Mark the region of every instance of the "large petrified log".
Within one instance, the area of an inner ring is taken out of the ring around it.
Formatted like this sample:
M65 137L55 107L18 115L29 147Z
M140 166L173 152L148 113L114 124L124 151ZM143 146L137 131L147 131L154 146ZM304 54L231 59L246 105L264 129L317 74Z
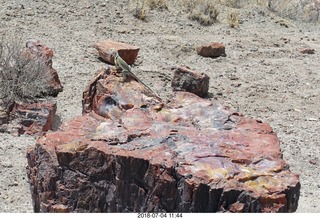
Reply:
M30 182L35 212L215 212L219 211L236 212L294 212L297 208L300 188L299 177L290 171L287 164L282 160L278 138L269 125L258 120L246 118L239 113L211 101L186 92L178 92L164 105L152 98L148 98L143 87L133 80L127 83L121 83L119 78L109 70L98 72L84 93L83 108L84 114L62 125L59 131L48 133L39 139L35 146L29 147L27 155L28 161L27 171ZM127 89L133 92L126 93Z

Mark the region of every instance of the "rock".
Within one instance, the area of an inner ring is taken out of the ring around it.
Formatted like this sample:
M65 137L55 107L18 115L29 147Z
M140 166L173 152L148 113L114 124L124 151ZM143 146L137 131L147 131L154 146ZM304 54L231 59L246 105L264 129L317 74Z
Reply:
M122 83L123 78L119 77L120 74L111 68L107 69L101 69L97 72L95 76L90 82L83 93L83 98L82 102L83 108L83 114L88 113L92 111L101 116L107 118L112 118L121 116L126 110L133 108L138 108L143 107L149 105L153 103L159 103L159 100L155 99L155 94L151 93L144 85L134 80L127 81L126 83Z
M222 43L215 42L211 43L197 47L196 50L198 55L205 57L210 57L215 58L221 56L226 56L225 49L225 45L224 47L223 43Z
M9 115L12 110L14 105L14 101L6 99L0 98L0 132L2 131L1 127L3 124L7 124L9 121Z
M28 134L32 135L37 134L39 135L51 129L52 127L56 111L56 103L46 96L47 100L37 99L35 96L33 102L18 102L12 99L0 99L0 132L6 132L18 135L23 134ZM27 60L41 57L45 59L38 59L46 63L42 63L49 67L43 69L50 72L43 72L43 74L47 74L50 78L49 83L45 80L49 84L44 84L43 87L47 87L49 88L40 95L56 97L63 89L56 70L52 68L52 63L53 51L49 48L41 43L37 40L28 40L26 43L26 47L19 55L27 58ZM42 74L42 67L40 71Z
M305 54L314 54L315 52L315 50L310 48L302 48L298 51L300 51L300 53Z
M107 51L112 48L118 51L119 54L122 58L124 60L128 63L126 64L132 65L135 61L138 55L139 49L139 47L134 46L127 44L114 41L110 40L104 40L106 41L96 42L94 46L97 50L99 54L100 58L109 63L114 64L114 57Z
M20 103L10 100L11 101L0 99L0 132L5 132L10 133L16 135L25 134L34 135L38 135L42 134L47 131L52 129L56 111L56 103L49 101L40 102L34 103Z
M32 55L33 54L40 54L44 56L48 61L49 63L50 61L50 66L52 65L52 61L53 53L52 49L51 49L44 45L38 40L32 39L30 39L26 41L26 48L28 48Z
M49 48L37 40L31 39L26 42L26 46L27 50L26 50L24 55L31 57L29 58L34 58L35 56L40 55L46 59L46 64L48 65L49 69L49 74L51 78L49 82L49 89L47 95L57 97L58 93L63 91L63 87L60 82L59 77L56 70L52 67L52 61L53 53L52 49Z
M293 212L297 209L300 187L299 177L290 171L287 164L283 161L278 138L269 125L258 120L248 118L213 101L201 98L189 92L177 92L166 104L160 103L151 96L147 102L147 96L135 81L124 83L120 82L110 69L97 74L84 93L84 114L60 126L59 131L47 133L37 140L36 144L28 148L27 155L28 164L27 171L35 212L200 212ZM134 94L130 93L136 89L140 90ZM120 94L112 92L120 90Z
M174 74L171 85L173 89L173 91L185 91L196 94L197 95L201 97L205 97L208 95L209 83L209 76L206 74L193 71L186 67L182 67L175 68Z
M8 127L14 128L12 130L8 129L9 132L16 132L19 134L27 134L32 135L37 134L39 135L47 131L52 129L53 123L55 117L56 109L56 103L50 102L39 102L37 103L33 103L29 104L23 103L15 103L13 109L10 113L10 122L14 125Z

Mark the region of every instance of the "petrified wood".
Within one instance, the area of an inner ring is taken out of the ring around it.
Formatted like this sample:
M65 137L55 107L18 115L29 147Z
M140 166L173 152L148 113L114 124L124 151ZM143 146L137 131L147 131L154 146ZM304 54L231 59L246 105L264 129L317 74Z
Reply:
M130 65L134 64L135 61L138 55L140 48L132 45L115 41L111 40L106 40L98 42L97 41L94 45L94 46L97 50L101 59L111 64L114 64L114 58L110 52L107 50L114 49L119 52L119 54L126 63Z
M297 208L300 188L299 177L290 171L281 154L278 138L269 125L258 120L248 118L211 100L203 99L191 93L177 92L170 100L163 104L146 95L144 88L135 81L122 83L117 75L107 70L97 74L95 79L91 81L84 93L83 110L84 114L62 125L59 131L49 133L38 139L37 144L27 149L28 166L27 170L31 188L35 212L220 212L294 212ZM102 103L98 100L109 100ZM132 94L124 91L131 90Z
M47 97L45 98L38 98L39 94L35 93L33 101L27 101L27 99L18 100L2 97L0 97L0 132L7 132L16 135L24 134L35 135L41 135L45 132L52 129L57 107L55 102L49 96L55 97L63 90L63 86L61 84L56 70L52 66L53 50L37 40L28 40L26 43L26 48L21 52L21 56L27 57L28 60L37 59L44 63L39 63L39 65L44 64L49 68L42 68L41 74L48 76L48 80L44 82L39 79L39 83L44 83L41 85L47 89L40 94ZM22 73L27 74L27 71ZM33 79L37 81L37 78ZM38 59L43 58L45 59Z
M56 111L57 107L55 101L45 101L33 103L26 103L11 101L8 104L4 99L0 99L0 132L5 132L10 133L17 136L22 134L37 135L41 135L45 132L52 129Z
M173 89L173 91L185 91L196 94L197 95L201 97L207 97L208 95L209 83L209 79L210 79L208 75L204 73L199 73L195 71L190 70L189 68L184 66L181 66L174 69L174 75L172 79L171 86Z

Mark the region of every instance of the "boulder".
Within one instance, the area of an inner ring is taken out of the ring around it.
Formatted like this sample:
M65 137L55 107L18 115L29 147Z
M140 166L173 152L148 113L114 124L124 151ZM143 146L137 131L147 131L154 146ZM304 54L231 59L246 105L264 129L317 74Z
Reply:
M204 57L208 57L215 58L221 56L226 56L225 49L225 47L223 43L215 42L207 44L198 47L196 48L197 54Z
M180 66L182 67L175 68L174 74L171 85L173 89L173 91L185 91L196 94L197 95L201 97L207 97L208 93L209 85L209 79L210 79L208 75L203 73L199 73L191 70L187 67Z
M300 187L299 176L291 172L282 157L278 138L269 125L259 120L244 117L240 113L207 99L203 99L191 93L185 92L177 92L165 103L161 103L153 96L145 92L134 80L124 83L120 82L111 69L99 72L89 85L84 93L83 108L83 115L65 123L55 132L47 133L38 139L35 145L28 148L27 155L28 162L27 171L35 212L293 212L297 209Z
M110 40L104 40L106 41L101 41L94 44L94 46L97 50L101 59L109 63L114 64L114 57L107 51L112 48L118 51L119 54L122 58L125 61L130 65L134 64L135 61L138 55L139 49L139 47L123 43Z

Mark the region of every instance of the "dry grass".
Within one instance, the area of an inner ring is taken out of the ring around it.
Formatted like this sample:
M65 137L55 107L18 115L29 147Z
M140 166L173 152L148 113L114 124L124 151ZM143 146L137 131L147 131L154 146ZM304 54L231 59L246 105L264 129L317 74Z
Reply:
M1 40L0 45L0 98L24 101L34 102L38 97L42 97L46 95L49 90L49 86L48 88L50 78L49 71L50 70L46 63L46 59L40 55L36 54L32 57L26 53L26 49L23 45L21 41L10 42Z
M130 11L132 12L133 16L141 20L146 20L147 17L151 9L152 10L156 9L163 10L168 9L167 2L167 0L131 0L130 3L131 10Z
M130 10L134 17L141 20L145 20L148 12L148 8L147 5L146 0L133 0L135 1L131 2L131 7L132 9Z
M156 9L161 9L159 10L168 9L167 2L167 0L147 0L147 4L151 10Z
M219 13L215 5L216 5L216 1L204 0L185 0L184 3L185 6L187 11L189 11L189 19L197 21L202 25L206 26L214 23L217 21L217 17Z
M238 8L240 7L240 3L239 0L219 0L219 3L222 5L224 5L228 7L234 8Z
M239 20L239 16L237 12L233 11L232 10L228 16L228 23L231 28L238 28L240 23Z
M132 15L141 20L146 20L150 12L155 9L160 10L170 10L170 6L174 5L178 10L182 10L188 13L188 18L197 21L202 25L210 25L216 23L219 12L224 11L220 8L240 8L249 6L250 7L262 7L271 11L272 12L277 14L282 17L294 19L299 16L306 20L315 21L319 20L319 13L320 9L316 2L319 0L309 0L311 1L303 0L298 1L288 0L246 0L248 1L240 0L129 0L130 2ZM238 23L233 23L238 19L232 14L221 14L224 18L228 17L228 23L233 27L237 27Z

